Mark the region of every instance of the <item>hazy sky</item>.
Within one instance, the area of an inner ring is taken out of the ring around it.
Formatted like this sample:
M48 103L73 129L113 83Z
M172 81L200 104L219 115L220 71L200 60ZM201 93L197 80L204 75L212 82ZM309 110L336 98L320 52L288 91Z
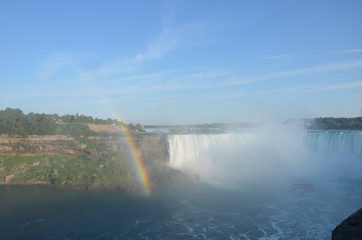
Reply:
M0 0L0 110L8 107L21 109L25 112L72 114L78 113L102 118L117 117L122 121L146 124L163 124L261 121L265 119L279 121L291 118L334 117L359 117L362 106L362 1L316 1L312 0L300 1L244 1L240 0L200 1L124 1L66 0L56 1Z

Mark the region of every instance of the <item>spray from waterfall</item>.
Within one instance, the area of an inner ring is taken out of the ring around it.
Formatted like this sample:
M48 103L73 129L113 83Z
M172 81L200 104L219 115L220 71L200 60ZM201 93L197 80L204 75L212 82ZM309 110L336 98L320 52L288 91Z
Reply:
M356 168L362 169L361 161L357 160L361 157L362 141L362 133L336 133L308 132L295 126L269 125L252 131L242 131L220 134L179 134L169 135L170 166L199 176L202 181L220 184L228 184L253 183L275 185L295 182L313 178L315 179L326 175L333 176L347 175L354 172ZM344 160L349 161L346 168Z

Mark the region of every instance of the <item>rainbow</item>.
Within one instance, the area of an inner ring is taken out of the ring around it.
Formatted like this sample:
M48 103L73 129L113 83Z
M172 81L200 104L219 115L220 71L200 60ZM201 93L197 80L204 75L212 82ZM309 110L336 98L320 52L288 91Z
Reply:
M144 161L141 153L137 147L137 146L131 132L127 127L120 125L119 128L127 140L130 152L130 155L133 161L135 170L137 173L139 180L143 187L143 189L146 195L149 196L151 195L151 183L147 169L144 163ZM113 113L113 115L117 120L121 120L122 118L118 110L109 101L108 109ZM94 87L97 91L100 87L94 86ZM98 95L102 95L101 91Z
M151 184L148 172L146 166L145 166L142 154L139 149L138 149L133 136L132 135L131 131L126 127L121 125L120 128L121 132L123 133L127 140L128 144L130 148L131 156L133 160L135 169L136 169L138 176L140 182L143 186L144 191L147 196L151 196Z

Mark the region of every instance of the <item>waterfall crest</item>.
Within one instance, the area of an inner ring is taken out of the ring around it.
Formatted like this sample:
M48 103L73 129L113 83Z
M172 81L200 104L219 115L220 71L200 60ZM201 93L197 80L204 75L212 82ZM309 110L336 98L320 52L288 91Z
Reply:
M256 131L220 134L173 134L168 136L170 160L170 165L175 168L197 174L204 180L212 182L229 181L268 181L283 180L296 176L313 173L317 175L333 170L332 175L343 168L348 169L342 161L349 156L359 159L362 155L362 132L342 132L302 131L268 130L264 129L261 131ZM361 161L353 161L354 166L360 166ZM334 156L343 156L338 158Z

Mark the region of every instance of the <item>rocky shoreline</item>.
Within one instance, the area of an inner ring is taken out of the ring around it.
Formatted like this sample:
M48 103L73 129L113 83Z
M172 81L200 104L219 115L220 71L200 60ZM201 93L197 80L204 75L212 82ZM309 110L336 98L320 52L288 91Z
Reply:
M348 217L332 231L332 240L361 240L362 238L362 208L357 211Z

